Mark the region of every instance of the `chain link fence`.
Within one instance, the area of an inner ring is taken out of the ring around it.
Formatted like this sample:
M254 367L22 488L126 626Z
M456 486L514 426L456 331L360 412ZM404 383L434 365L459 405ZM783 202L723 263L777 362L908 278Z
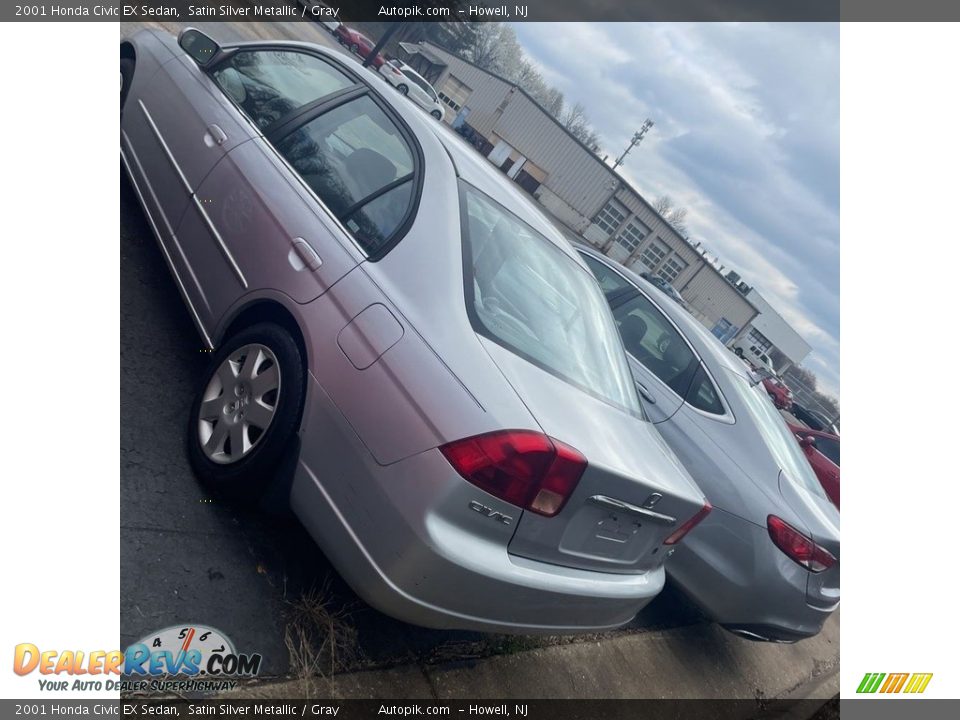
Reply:
M820 401L817 391L806 384L792 367L783 373L783 380L794 396L794 402L804 408L821 416L831 424L839 425L840 414L831 406L827 405Z

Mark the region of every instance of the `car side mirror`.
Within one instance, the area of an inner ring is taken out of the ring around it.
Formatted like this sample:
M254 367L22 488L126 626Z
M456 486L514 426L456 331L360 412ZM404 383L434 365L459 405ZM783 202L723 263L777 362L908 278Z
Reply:
M202 68L210 68L219 63L228 54L215 40L196 28L188 27L179 32L178 43L183 50Z
M808 435L800 438L800 445L805 448L816 447L816 439L812 436Z

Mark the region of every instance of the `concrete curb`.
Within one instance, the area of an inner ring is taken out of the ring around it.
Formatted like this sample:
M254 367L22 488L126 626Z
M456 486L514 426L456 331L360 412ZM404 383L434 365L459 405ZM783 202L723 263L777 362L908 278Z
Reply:
M295 679L251 684L223 696L227 698L263 698L332 697L346 699L545 699L599 698L614 699L647 698L670 699L829 699L839 692L839 613L833 614L817 637L791 645L752 642L735 636L712 624L620 636L601 641L552 646L472 661L434 665L410 665L384 670L350 673L327 678Z

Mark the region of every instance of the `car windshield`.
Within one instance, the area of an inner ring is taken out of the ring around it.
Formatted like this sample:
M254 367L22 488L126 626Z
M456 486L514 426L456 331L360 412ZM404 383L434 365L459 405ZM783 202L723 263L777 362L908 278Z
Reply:
M465 268L465 286L468 311L476 331L532 363L603 400L642 417L642 414L621 341L608 306L597 282L586 269L520 219L469 185L462 183L462 202Z
M817 496L826 497L823 490L799 444L780 413L770 401L762 387L755 385L735 371L728 370L734 390L757 427L765 444L780 468L792 481Z

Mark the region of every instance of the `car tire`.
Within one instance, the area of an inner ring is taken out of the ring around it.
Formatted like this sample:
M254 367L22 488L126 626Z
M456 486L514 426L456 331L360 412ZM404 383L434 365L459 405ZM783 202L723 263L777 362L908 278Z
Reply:
M436 120L440 121L442 120L442 116L440 112L435 110L430 112L431 116L435 118Z
M202 379L190 412L187 439L188 458L199 480L216 493L241 499L256 500L269 485L299 424L304 403L305 385L304 361L298 344L287 330L273 323L260 323L245 329L230 338L217 350ZM234 442L245 447L233 448Z
M122 113L129 90L133 78L135 62L132 58L120 58L120 65L121 84L120 95L120 109Z
M356 43L352 43L349 48L352 53L357 54L358 54L358 46Z
M737 347L734 351L735 353L738 357L742 358L744 357L743 352L741 348Z
M403 95L408 95L409 91L409 90L408 86L404 84L401 84L397 86L398 93L399 92Z

